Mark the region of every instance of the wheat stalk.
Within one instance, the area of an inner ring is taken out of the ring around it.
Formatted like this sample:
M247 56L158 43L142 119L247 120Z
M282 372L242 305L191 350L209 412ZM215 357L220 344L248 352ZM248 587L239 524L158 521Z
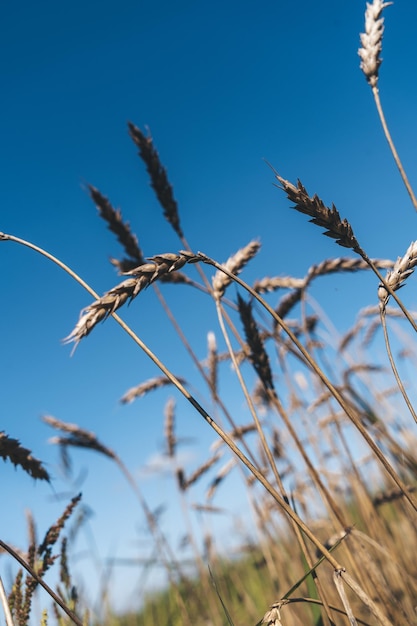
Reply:
M45 589L45 590L62 609L77 626L84 626L83 623L67 605L62 600L45 582L41 577L39 577L32 567L10 546L1 540L0 541L0 547L10 554L36 581L41 586ZM19 575L21 580L23 574L21 569Z
M406 492L404 483L398 475L362 424L358 419L345 399L334 385L330 381L309 353L285 323L269 305L266 301L261 298L254 290L237 276L233 276L235 282L245 289L255 299L265 308L275 321L283 330L313 370L329 390L335 399L355 426L399 488L404 490L407 499L411 506L417 511L417 502L410 494ZM218 263L200 251L199 256L202 261L219 269L223 269ZM407 310L403 306L402 310L407 313L407 318L416 327ZM396 297L394 292L392 292L397 302L401 302ZM373 267L372 268L379 276L379 272ZM228 272L224 267L223 271ZM289 509L286 509L290 516Z
M6 624L6 626L14 626L12 615L9 606L7 597L1 577L0 578L0 600L3 610L5 618Z
M389 292L394 298L413 328L417 333L417 326L407 310L403 305L389 285L387 285L377 268L361 247L353 232L352 227L346 219L342 220L334 204L331 209L325 206L317 195L310 197L299 179L296 186L284 179L275 171L276 179L281 183L281 187L286 193L288 198L295 203L294 209L311 217L311 222L327 229L324 234L335 239L338 244L344 247L349 248L356 252L366 262Z
M384 338L388 356L393 373L401 393L414 420L417 424L417 414L401 380L392 354L387 327L385 311L390 294L385 286L389 286L394 293L404 285L405 280L414 272L414 268L417 264L417 242L412 242L403 257L399 257L395 263L393 268L389 270L385 278L385 283L379 285L378 292L378 297L380 301L380 314L381 322L384 334Z
M168 575L171 582L175 582L172 576L174 566L182 576L179 565L162 531L159 527L155 516L150 509L131 473L118 455L112 450L100 442L95 434L84 429L75 424L60 421L51 416L43 416L43 421L56 429L68 434L68 436L51 438L49 442L65 447L70 446L94 450L114 461L128 482L135 494L145 515L149 529L155 540Z
M380 98L378 86L379 70L382 61L380 57L382 49L382 40L384 29L384 19L381 17L383 9L393 3L380 0L373 0L373 3L367 3L367 8L365 14L365 33L360 34L360 38L362 46L358 51L361 61L360 66L372 90L376 106L383 130L392 154L405 186L415 209L417 210L417 199L410 184L387 125Z

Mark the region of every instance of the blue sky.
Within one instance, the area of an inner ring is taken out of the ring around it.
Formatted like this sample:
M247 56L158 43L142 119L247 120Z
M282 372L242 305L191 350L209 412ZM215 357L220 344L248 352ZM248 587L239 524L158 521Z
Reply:
M127 121L150 128L179 204L182 227L191 247L222 261L254 237L262 241L262 251L244 274L248 281L268 275L304 276L311 264L344 252L302 216L291 210L283 194L273 186L274 178L266 159L289 181L299 177L311 193L318 193L327 204L334 202L370 256L394 258L404 253L415 234L415 213L400 180L380 128L371 93L359 69L358 46L364 20L365 2L296 2L265 0L261 3L177 0L156 2L29 2L25 0L0 7L2 29L0 63L2 98L0 124L1 230L29 240L61 258L101 293L119 281L107 258L121 256L120 248L101 220L85 190L87 182L99 188L123 213L137 235L145 255L177 251L182 245L164 219L148 183L146 172L127 133ZM0 427L29 447L45 462L54 478L53 488L35 483L6 465L2 466L3 493L9 504L0 521L0 538L15 544L24 543L24 509L33 508L42 533L64 505L53 499L63 488L57 469L57 453L46 441L52 433L39 419L45 412L95 431L104 443L117 450L142 479L144 492L152 507L171 499L172 482L138 474L163 444L163 409L169 390L123 408L118 400L128 388L159 373L111 320L95 330L79 347L73 358L60 340L69 333L90 297L65 274L32 252L9 242L0 244L2 298L2 422ZM415 105L417 99L415 29L417 6L412 0L402 0L385 10L386 24L380 82L381 97L391 130L412 184L416 177L414 146L416 142ZM121 479L107 461L82 452L75 455L76 467L88 466L90 472L82 486L85 502L95 510L93 529L101 554L125 555L136 542L135 529L143 523ZM150 289L122 314L175 373L196 380L194 371ZM360 308L376 301L374 278L344 278L323 279L315 294L340 328L349 328ZM205 356L207 330L217 330L214 311L187 289L167 286L164 293L201 359ZM175 393L180 431L195 442L184 450L192 470L215 437ZM235 383L226 383L224 394L239 412L243 401L235 395ZM130 511L118 522L113 515L120 510ZM407 304L417 306L410 287ZM206 390L197 389L201 401Z

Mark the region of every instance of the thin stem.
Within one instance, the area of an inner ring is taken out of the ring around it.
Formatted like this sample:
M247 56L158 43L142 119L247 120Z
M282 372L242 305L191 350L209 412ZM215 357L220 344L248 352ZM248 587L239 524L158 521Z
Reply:
M219 300L216 298L216 308L220 327L233 364L233 367L238 379L250 412L254 421L261 444L275 478L275 480L284 498L288 501L288 497L287 496L269 446L268 446L262 426L260 422L251 397L249 393L243 377L224 324L221 305Z
M75 614L48 585L44 581L43 579L39 577L30 565L16 552L7 544L0 539L0 546L14 558L36 581L41 586L42 586L53 599L70 618L78 626L84 626L83 623Z
M381 320L384 336L387 353L393 373L399 388L407 406L415 422L417 423L417 415L409 398L397 370L393 357L390 345L389 337L387 328L385 311L381 309L380 314Z
M386 138L402 179L415 209L417 210L417 199L409 182L394 144L386 122L380 99L378 87L376 85L372 87L372 91L378 113L383 129Z
M12 617L8 602L7 595L6 595L2 579L0 578L0 600L3 607L6 623L7 626L14 626Z
M210 381L200 362L197 358L193 350L171 311L162 293L157 285L153 284L154 290L164 310L184 345L194 364L210 390ZM237 430L237 426L225 405L215 390L211 390L211 392L214 402L219 406L230 425L233 430ZM243 439L241 440L247 455L255 465L255 461L249 448Z
M303 521L292 509L263 475L238 448L233 440L214 420L171 372L148 347L114 311L111 315L116 321L183 395L224 442L270 494L289 516L295 522L335 569L339 570L343 568ZM13 241L30 248L54 262L71 276L91 294L96 299L100 299L97 293L72 270L58 259L37 246L26 241L8 234L0 233L0 239ZM202 256L201 260L211 265L216 263L210 259ZM236 276L226 271L232 279L242 283ZM217 268L225 271L220 265L216 264ZM405 497L411 497L409 493ZM397 483L401 490L401 485Z
M396 292L387 282L381 274L376 266L372 261L361 248L358 252L365 262L367 262L369 266L381 282L381 283L393 298L396 302L405 316L412 326L417 333L417 325L410 314L407 309L399 298Z
M413 508L417 511L417 503L403 482L368 433L363 425L351 409L337 389L333 385L295 335L287 325L258 293L238 277L232 274L222 266L212 259L201 253L200 254L202 261L224 272L253 296L270 314L276 322L288 336L304 357L311 368L318 376L344 411L347 416L358 430L387 472L402 491Z

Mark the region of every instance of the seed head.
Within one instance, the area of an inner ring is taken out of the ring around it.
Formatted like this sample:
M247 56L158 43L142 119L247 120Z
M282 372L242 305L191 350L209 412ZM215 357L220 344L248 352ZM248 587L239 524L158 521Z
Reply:
M360 33L360 38L362 46L358 51L361 60L360 67L364 73L367 80L371 87L376 87L378 79L378 73L382 60L380 56L382 49L382 40L384 29L384 20L381 16L383 9L393 3L380 0L373 0L373 3L367 3L367 8L365 14L365 33Z

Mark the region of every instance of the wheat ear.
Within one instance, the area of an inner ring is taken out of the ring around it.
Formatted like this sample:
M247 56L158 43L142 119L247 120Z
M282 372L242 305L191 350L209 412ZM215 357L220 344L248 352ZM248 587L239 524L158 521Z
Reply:
M368 2L365 14L365 33L360 34L360 39L362 46L357 52L361 59L360 67L371 87L376 87L378 82L379 68L382 62L380 55L382 51L382 41L384 30L384 18L381 17L383 9L394 3L391 2L384 2L381 0L373 0L372 4Z
M361 59L360 67L364 74L372 90L377 110L385 136L398 169L414 207L417 211L417 199L410 184L396 149L387 125L380 98L378 86L379 70L382 60L380 56L382 49L382 41L384 30L384 18L382 17L382 10L393 3L391 2L384 2L381 0L373 0L372 4L368 2L365 14L365 33L360 34L361 48L357 51Z
M168 179L166 170L163 166L160 160L159 155L153 144L152 136L145 136L140 129L133 124L129 122L128 125L130 136L139 149L139 154L145 164L150 177L152 187L163 209L164 215L167 220L181 239L183 238L183 232L181 228L177 203L173 195L173 189Z
M113 311L112 316L145 353L173 383L188 401L221 438L224 442L239 459L286 513L299 527L317 548L321 550L327 560L335 569L339 569L341 566L298 515L292 509L266 478L242 451L237 447L235 443L176 378L171 372L130 328ZM66 265L44 250L25 240L0 232L0 240L8 240L28 247L41 254L59 266L70 275L94 297L98 297L93 289ZM243 287L268 310L275 320L276 314L249 286L234 275L230 276ZM190 262L201 261L218 269L223 269L220 265L202 253L195 255L188 253ZM400 489L404 490L404 486L391 468L390 474ZM417 507L410 494L406 494L407 499L417 511ZM292 340L303 350L296 337L292 336ZM336 390L331 391L342 405ZM137 486L129 474L129 481L132 481L137 490ZM282 325L282 320L276 320ZM4 545L0 539L0 546Z
M229 272L235 275L239 274L245 265L256 255L260 248L260 243L254 240L239 250L227 260L224 266ZM213 277L212 281L213 291L213 295L216 299L220 299L224 294L227 287L232 281L230 277L222 271L218 270Z
M301 182L298 180L297 186L284 179L274 170L273 170L277 179L280 183L282 188L286 193L288 198L295 203L294 209L311 217L310 221L326 229L324 234L335 239L338 244L344 247L351 249L361 256L362 258L369 266L387 290L393 297L416 332L417 332L417 326L408 311L403 305L389 285L387 285L378 269L362 248L354 235L352 227L346 219L342 220L336 208L333 203L331 210L325 206L317 195L310 197Z
M367 431L338 390L330 381L318 365L311 355L300 342L288 326L264 300L248 285L237 276L232 276L235 282L245 289L255 299L264 307L276 322L288 336L292 343L294 344L310 366L330 392L360 433L388 473L400 489L404 491L406 497L413 509L417 511L417 501L408 493L405 485ZM228 270L206 255L199 251L199 256L202 261L229 274Z
M323 202L316 194L311 198L299 179L296 186L283 178L275 172L277 180L279 181L282 190L286 193L289 200L294 203L294 209L311 217L310 221L326 229L324 234L336 240L336 243L346 248L350 248L359 253L361 249L359 243L354 235L352 227L346 219L342 220L334 204L329 208L325 206Z
M119 242L123 247L129 258L122 261L119 263L126 263L130 264L135 263L132 268L140 264L145 263L145 260L137 238L131 231L129 223L123 221L122 214L120 209L115 209L107 198L101 194L99 190L92 185L88 185L88 189L91 197L95 204L101 218L107 223L109 230L115 234Z
M78 322L72 332L64 339L64 343L75 342L75 346L94 329L98 323L104 320L126 303L131 301L144 289L163 276L179 269L189 262L191 263L199 261L198 257L183 250L178 254L166 253L149 258L150 263L145 263L126 273L135 277L127 279L113 288L82 311Z
M33 578L40 586L42 586L45 590L60 607L77 626L84 626L83 622L75 614L63 601L47 584L23 558L10 546L0 539L0 547L13 557Z
M50 477L48 473L44 468L41 462L32 456L30 450L22 446L18 440L10 437L3 432L0 432L0 458L7 459L11 461L15 466L19 466L33 478L49 481Z
M399 257L395 263L393 268L387 272L385 279L385 284L395 292L403 286L406 279L412 274L417 263L417 241L411 243L403 257ZM390 294L388 292L385 286L381 284L378 289L378 297L380 301L380 314L381 322L384 334L384 338L388 356L393 373L401 393L414 420L417 424L417 415L409 398L400 377L392 354L386 322L386 317L385 313Z
M170 384L172 384L172 382L164 376L160 376L148 380L136 386L131 388L124 394L120 400L121 404L127 404L132 402L136 399L158 388L160 388ZM178 380L183 384L185 383L184 379L178 377Z
M393 267L387 273L385 277L385 283L394 291L396 291L402 287L406 279L413 273L417 263L417 241L411 243L406 252L403 256L398 258ZM380 284L378 290L378 296L381 308L384 311L389 300L390 294L384 285L385 284Z

